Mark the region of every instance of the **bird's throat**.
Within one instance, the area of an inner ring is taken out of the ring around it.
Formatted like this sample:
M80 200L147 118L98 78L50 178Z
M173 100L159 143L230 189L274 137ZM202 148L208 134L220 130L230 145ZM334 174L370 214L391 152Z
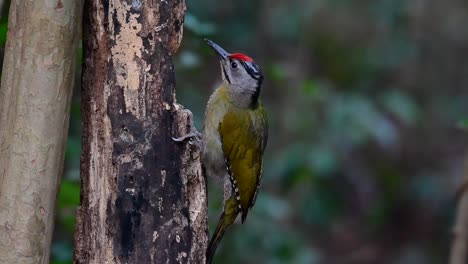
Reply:
M237 107L246 109L248 108L253 109L257 107L258 105L259 96L260 92L260 88L259 87L255 89L250 90L250 89L237 88L230 85L229 89L228 87L228 91L229 99L230 103Z

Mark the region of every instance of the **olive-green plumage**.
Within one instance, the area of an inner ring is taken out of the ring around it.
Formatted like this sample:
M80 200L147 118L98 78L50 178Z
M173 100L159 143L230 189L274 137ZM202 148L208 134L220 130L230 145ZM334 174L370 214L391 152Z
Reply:
M255 109L244 109L232 107L228 110L219 126L219 131L224 155L230 176L238 183L233 187L238 189L240 207L242 214L242 222L244 222L249 209L253 206L256 192L259 185L262 169L262 158L267 136L266 120L266 114L261 104Z
M262 158L267 139L267 115L260 101L256 108L240 108L230 103L229 95L226 86L222 85L215 92L210 99L206 110L205 125L203 136L206 143L204 150L204 163L208 171L224 171L224 174L212 176L224 177L227 172L231 186L230 196L225 198L224 212L221 216L208 248L207 256L210 264L217 246L227 228L234 222L240 212L243 223L246 219L248 212L254 205L257 191L260 184L263 163ZM221 166L217 165L215 160L222 160ZM221 143L221 149L217 149L217 143ZM212 155L220 155L212 158ZM215 129L217 123L219 128ZM214 169L210 167L220 167Z
M240 213L243 224L247 216L248 212L254 204L260 183L263 163L262 159L268 136L267 121L267 116L262 104L258 98L263 77L259 69L250 58L242 54L229 54L212 42L207 43L220 55L221 68L223 75L223 83L211 96L206 107L203 135L203 163L209 176L220 179L224 184L224 209L208 247L207 254L207 263L211 263L217 247L226 230L235 220Z

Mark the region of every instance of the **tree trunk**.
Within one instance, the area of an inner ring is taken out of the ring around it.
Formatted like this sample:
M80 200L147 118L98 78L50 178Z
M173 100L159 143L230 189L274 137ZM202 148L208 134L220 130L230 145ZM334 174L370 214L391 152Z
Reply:
M58 187L63 170L64 156L68 130L70 106L78 41L80 37L82 1L72 0L41 0L29 1L13 0L10 7L8 39L6 46L0 96L0 263L49 263L51 242L53 232L54 210Z
M81 192L81 205L77 211L77 224L75 236L75 263L204 263L207 240L206 189L199 156L198 144L176 143L171 139L188 133L193 129L191 113L175 102L175 79L172 56L179 46L182 36L185 2L181 0L150 1L104 0L90 0L85 3L84 30L84 60L82 102L83 126L83 150L81 164L82 187Z

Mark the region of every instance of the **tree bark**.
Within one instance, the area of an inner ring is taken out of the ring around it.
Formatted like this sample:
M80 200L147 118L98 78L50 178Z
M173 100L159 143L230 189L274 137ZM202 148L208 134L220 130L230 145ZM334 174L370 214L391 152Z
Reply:
M81 205L77 211L77 223L75 237L75 263L204 263L208 236L207 232L206 195L205 180L201 170L199 148L197 144L173 142L172 138L187 134L193 129L192 114L175 101L175 79L172 56L179 46L182 36L185 2L181 0L150 1L106 0L90 0L85 3L84 30L84 61L82 94L83 134L83 150L81 164L82 187L81 192Z
M12 0L9 17L9 28L3 67L3 73L0 92L0 263L49 263L53 227L55 202L59 184L63 170L64 156L68 130L70 106L78 41L80 37L82 1L72 0L40 0L30 1Z

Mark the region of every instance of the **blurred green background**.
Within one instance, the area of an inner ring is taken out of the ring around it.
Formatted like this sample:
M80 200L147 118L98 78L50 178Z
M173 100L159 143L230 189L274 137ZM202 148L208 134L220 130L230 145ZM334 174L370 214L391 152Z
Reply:
M394 264L447 263L456 202L455 194L464 174L464 162L468 141L468 2L464 0L362 0L356 1L334 0L249 0L227 1L200 0L188 1L183 43L175 57L178 101L194 113L197 127L201 130L204 108L209 95L220 81L219 63L213 53L202 41L207 36L231 52L240 51L252 56L265 74L262 98L269 112L270 136L266 152L262 190L245 224L233 227L226 235L215 259L215 263L255 263L342 264L389 263ZM70 129L66 157L66 167L59 197L52 257L54 264L71 263L75 208L79 202L79 158L81 149L80 106L80 73L78 69L71 113ZM210 185L210 228L214 227L221 211L220 190ZM0 42L4 46L7 23L5 8L0 23Z

